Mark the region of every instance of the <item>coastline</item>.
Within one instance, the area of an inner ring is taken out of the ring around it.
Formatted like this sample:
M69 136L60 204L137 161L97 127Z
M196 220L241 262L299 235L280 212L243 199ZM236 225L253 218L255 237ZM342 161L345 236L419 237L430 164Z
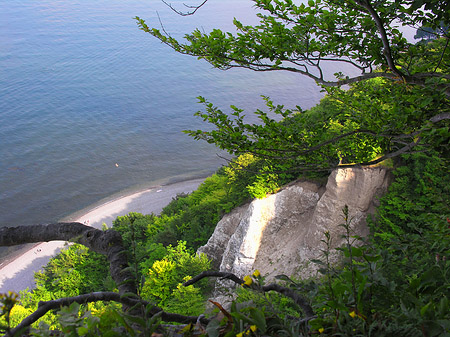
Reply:
M155 185L146 188L140 191L130 191L129 193L101 201L100 202L73 214L63 219L62 222L72 221L85 223L95 228L101 229L104 222L108 227L112 227L112 221L118 216L125 215L131 212L136 212L146 214L154 213L159 214L166 205L177 195L183 193L189 193L193 191L203 182L206 177L159 185ZM51 257L55 256L67 243L63 241L53 241L41 243L30 244L31 248L27 247L26 251L16 255L4 262L0 267L0 293L11 291L17 292L25 289L34 287L34 273L38 271L47 264Z

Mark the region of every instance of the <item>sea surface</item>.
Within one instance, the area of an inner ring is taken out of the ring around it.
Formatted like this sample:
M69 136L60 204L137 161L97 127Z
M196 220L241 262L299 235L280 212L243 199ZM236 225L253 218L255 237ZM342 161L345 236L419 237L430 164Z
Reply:
M222 71L215 69L205 61L179 54L138 28L134 16L141 16L150 27L163 28L177 39L197 27L207 32L215 28L232 30L232 20L234 16L246 24L256 24L255 10L250 0L211 0L194 16L180 17L158 0L67 0L63 1L0 0L0 227L53 222L110 196L125 191L209 174L225 163L213 145L191 139L181 130L202 128L206 125L192 114L202 109L195 98L201 95L226 111L232 103L249 113L265 105L260 95L270 96L276 103L291 107L297 105L308 108L316 104L323 95L313 81L299 75L285 72L257 72L241 69ZM183 10L182 1L172 1L173 6ZM2 250L2 255L10 254L12 250Z

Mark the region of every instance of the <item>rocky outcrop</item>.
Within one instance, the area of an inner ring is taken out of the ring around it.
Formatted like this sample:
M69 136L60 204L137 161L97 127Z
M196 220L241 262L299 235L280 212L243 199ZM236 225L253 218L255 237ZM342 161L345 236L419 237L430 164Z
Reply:
M373 212L377 204L377 199L387 190L389 179L388 169L380 168L347 168L334 170L329 177L325 187L309 182L301 181L290 184L280 191L263 199L258 199L236 209L221 220L207 244L199 249L198 253L204 253L213 260L215 268L225 272L231 272L241 277L251 273L256 269L269 278L282 274L304 277L312 275L315 271L315 267L309 260L319 258L324 247L322 241L325 231L331 232L334 246L340 246L342 242L340 237L344 229L338 225L343 223L343 207L348 206L355 234L365 236L368 232L365 219L368 214Z

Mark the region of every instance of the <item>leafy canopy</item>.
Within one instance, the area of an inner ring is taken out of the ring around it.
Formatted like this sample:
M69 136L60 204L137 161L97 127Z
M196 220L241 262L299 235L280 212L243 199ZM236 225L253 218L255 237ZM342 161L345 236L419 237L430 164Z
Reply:
M254 0L260 22L257 26L246 25L237 20L233 20L237 33L224 32L216 28L207 34L199 29L185 35L185 43L176 40L164 29L149 28L145 21L136 17L139 27L180 53L196 56L209 62L215 67L222 69L238 67L261 71L286 70L308 76L323 85L334 86L351 83L374 77L385 77L392 80L401 79L412 84L426 85L429 78L441 78L440 88L449 94L448 75L448 63L440 62L433 65L436 67L445 65L445 72L432 71L420 72L410 67L413 61L422 57L414 52L414 44L406 40L400 26L405 25L415 27L422 25L439 28L448 26L449 19L443 8L448 7L447 1L434 1L426 4L427 11L423 10L421 1L351 0L310 0L306 3L298 4L291 0ZM343 63L351 65L361 75L354 77L348 77L352 74L340 74L337 81L325 77L323 66L327 63ZM446 29L436 29L436 37L444 36L448 37ZM443 57L447 50L439 50Z
M258 110L254 112L260 120L259 124L246 123L244 111L232 105L230 111L224 111L202 97L198 98L206 109L196 114L215 128L211 131L191 130L186 132L197 139L205 140L235 155L250 154L264 161L263 168L265 178L287 172L327 170L345 164L371 165L407 152L422 151L428 147L448 143L449 136L450 54L448 46L448 1L374 0L341 1L333 0L310 0L306 3L298 3L291 0L254 0L260 23L250 27L234 19L235 33L215 29L210 32L204 32L198 29L185 36L185 41L176 40L164 29L149 28L143 19L137 18L139 27L180 53L196 56L209 62L215 67L223 70L238 67L259 71L284 70L311 77L326 90L328 95L320 108L305 113L301 108L287 109L265 98L269 112ZM414 43L405 38L402 26L419 28L433 35L434 41ZM324 67L332 66L340 70L342 64L350 65L353 70L335 73L336 78L327 78ZM351 84L350 90L343 90L343 84Z

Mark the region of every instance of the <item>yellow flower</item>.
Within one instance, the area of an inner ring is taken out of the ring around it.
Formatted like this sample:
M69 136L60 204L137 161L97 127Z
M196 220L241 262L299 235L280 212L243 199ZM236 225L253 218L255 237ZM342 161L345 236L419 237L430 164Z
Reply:
M235 336L238 337L243 337L243 333L241 333L243 332L239 333Z
M244 283L242 284L249 286L251 285L253 281L252 282L252 278L248 275L247 274L244 278Z
M324 328L322 327L318 329L318 331L319 333L323 333L324 332Z
M260 275L260 271L259 270L255 270L253 274L254 277L259 277Z
M353 318L354 318L358 315L354 312L356 311L353 311L348 314Z
M257 326L255 325L251 325L250 328L251 331L254 332L257 330Z

